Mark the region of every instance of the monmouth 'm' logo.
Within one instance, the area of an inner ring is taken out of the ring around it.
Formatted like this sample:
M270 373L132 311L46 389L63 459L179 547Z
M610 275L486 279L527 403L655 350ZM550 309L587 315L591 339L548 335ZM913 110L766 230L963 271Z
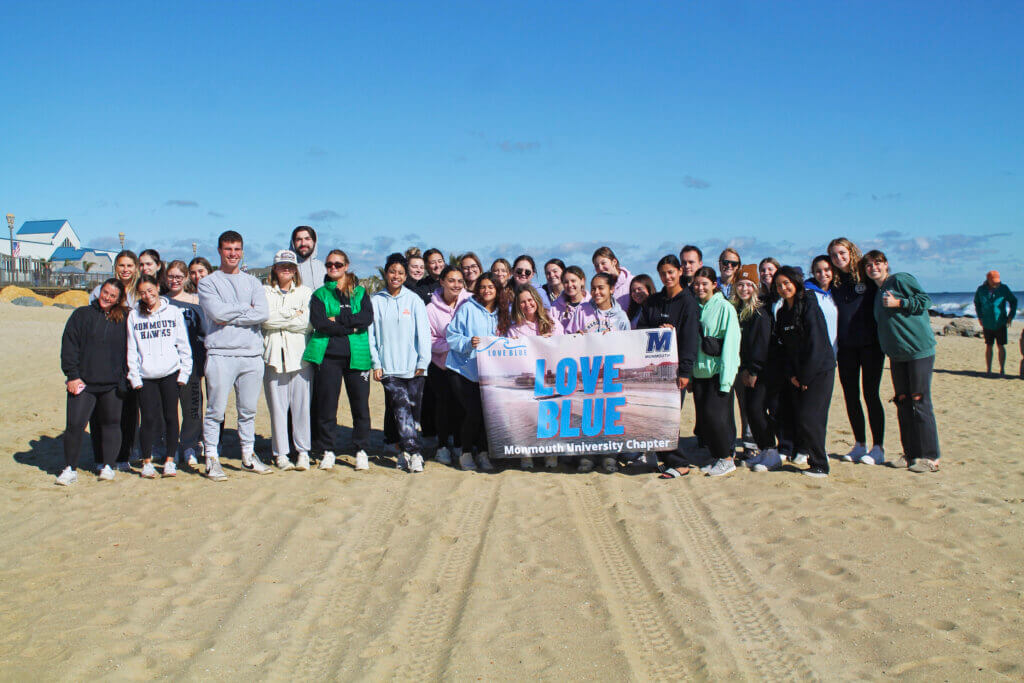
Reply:
M672 330L666 330L662 331L649 331L647 334L647 344L646 353L666 352L669 350L669 346L672 334Z
M526 348L526 345L522 343L516 345L512 345L512 340L500 337L495 339L487 345L477 349L478 354L483 352L489 349L496 344L500 342L504 342L504 350L511 350Z

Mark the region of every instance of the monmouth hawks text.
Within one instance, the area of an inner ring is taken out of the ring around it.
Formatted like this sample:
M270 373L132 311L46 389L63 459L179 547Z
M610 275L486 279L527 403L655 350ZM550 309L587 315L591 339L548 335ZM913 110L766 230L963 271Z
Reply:
M527 456L551 454L581 454L597 452L611 452L620 453L624 451L631 452L653 451L670 449L675 445L666 439L657 439L643 440L629 439L625 441L612 441L594 444L588 443L550 443L533 446L505 445L503 454L507 456Z

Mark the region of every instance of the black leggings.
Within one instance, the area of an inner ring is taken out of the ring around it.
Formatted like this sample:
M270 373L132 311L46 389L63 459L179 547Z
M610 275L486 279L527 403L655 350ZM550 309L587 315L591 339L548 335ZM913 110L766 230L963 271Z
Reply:
M143 459L153 458L153 447L160 435L161 427L164 433L167 458L173 458L177 450L179 435L178 408L179 387L177 381L179 373L175 372L170 375L157 379L143 379L143 387L138 390L139 404L141 412L140 437L140 448Z
M940 456L939 442L935 417L930 394L930 388L935 356L907 361L897 361L890 359L892 380L894 389L901 440L905 457L909 462L922 457L936 461Z
M122 401L117 395L116 390L112 389L102 393L93 393L85 391L77 395L67 394L66 427L63 439L65 464L73 468L77 468L85 425L89 424L95 462L113 466L116 461L121 440L120 424Z
M483 419L482 402L479 384L470 380L453 371L450 376L452 389L464 414L461 429L461 443L464 450L475 448L478 452L487 450L486 432Z
M454 388L453 381L450 376L456 373L431 363L428 369L426 386L428 391L432 390L434 405L434 424L437 436L438 448L447 447L450 439L454 447L461 447L461 426L463 419L463 412ZM424 401L427 401L425 392Z
M872 437L872 445L883 445L884 435L884 412L880 395L880 387L885 358L878 342L860 347L839 347L837 357L840 380L843 390L846 409L855 440L860 443L866 443L865 418L860 399L860 389L862 385Z
M736 431L733 409L733 393L732 388L726 393L720 393L720 378L717 374L710 378L695 378L691 381L697 418L700 425L700 435L715 460L734 457Z
M758 377L754 387L745 386L739 394L749 427L758 449L762 451L774 447L776 443L774 420L769 414L767 405L768 385L765 377Z
M350 369L350 358L325 357L314 373L314 388L311 421L312 440L311 445L313 454L321 455L326 451L333 451L340 391L343 383L345 388L353 420L352 441L353 452L368 449L371 426L369 403L370 384L368 371Z

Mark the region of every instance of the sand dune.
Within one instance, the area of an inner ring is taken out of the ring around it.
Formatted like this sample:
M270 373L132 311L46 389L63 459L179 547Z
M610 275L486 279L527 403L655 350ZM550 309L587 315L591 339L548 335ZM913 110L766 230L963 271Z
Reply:
M942 472L926 475L835 462L831 479L821 483L790 473L737 473L721 480L692 475L669 483L644 476L505 471L492 475L460 472L428 461L425 475L410 476L375 461L370 473L357 473L344 463L330 472L289 472L260 477L239 470L233 431L225 461L229 480L221 485L190 475L152 482L125 475L103 484L85 471L69 490L51 483L60 466L65 394L56 356L67 311L0 305L4 422L0 445L0 670L4 679L387 679L839 679L906 677L913 680L1020 679L1024 674L1024 463L1021 380L980 377L982 343L974 338L940 338L934 391L944 452ZM846 450L851 438L837 384L831 413L830 450ZM888 455L900 453L894 408L887 403ZM261 405L258 449L269 450L267 413ZM382 394L374 387L374 428L379 428ZM682 431L692 427L692 402L686 401Z

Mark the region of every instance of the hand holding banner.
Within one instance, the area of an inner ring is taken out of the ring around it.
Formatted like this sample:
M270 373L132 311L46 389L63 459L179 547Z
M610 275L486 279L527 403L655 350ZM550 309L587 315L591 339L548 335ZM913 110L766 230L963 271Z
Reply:
M680 397L675 381L678 364L673 329L655 329L553 337L485 338L478 349L477 360L491 458L545 455L615 455L628 452L673 450L678 444Z

